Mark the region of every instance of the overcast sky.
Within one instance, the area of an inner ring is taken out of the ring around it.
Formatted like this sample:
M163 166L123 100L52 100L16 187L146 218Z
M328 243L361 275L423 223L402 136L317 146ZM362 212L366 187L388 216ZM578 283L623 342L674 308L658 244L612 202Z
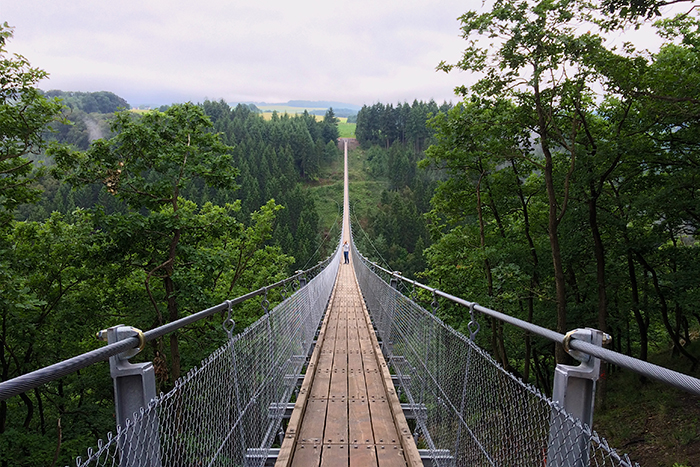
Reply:
M139 0L0 0L0 20L15 27L15 35L8 48L27 57L32 64L49 72L50 78L39 85L43 90L60 89L66 91L113 91L134 106L224 98L228 102L285 102L289 100L319 100L345 102L356 105L420 100L457 101L453 93L455 86L472 82L473 78L463 72L442 73L434 70L442 59L452 64L458 61L466 43L460 36L458 17L468 9L482 9L482 0ZM616 42L633 41L639 46L648 46L654 34L639 31L617 35Z
M49 72L51 77L40 85L43 90L56 89L71 91L113 91L134 106L222 98L229 102L285 102L292 99L340 101L356 105L429 99L455 101L453 89L467 78L466 74L436 72L435 68L441 60L456 62L466 44L459 36L458 17L471 7L463 0L255 0L117 0L1 0L0 19L15 27L14 39L9 43L9 50L25 55L32 64ZM477 0L471 8L482 4Z

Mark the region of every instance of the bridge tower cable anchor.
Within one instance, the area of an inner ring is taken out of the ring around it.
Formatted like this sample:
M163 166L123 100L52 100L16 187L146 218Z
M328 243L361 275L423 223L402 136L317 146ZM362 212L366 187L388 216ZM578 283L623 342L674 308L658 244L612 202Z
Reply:
M431 304L432 314L435 316L440 305L437 296L436 289L433 289L432 301Z
M307 280L303 270L298 270L294 273L298 276L298 283L299 283L298 287L299 289L303 288L306 284Z

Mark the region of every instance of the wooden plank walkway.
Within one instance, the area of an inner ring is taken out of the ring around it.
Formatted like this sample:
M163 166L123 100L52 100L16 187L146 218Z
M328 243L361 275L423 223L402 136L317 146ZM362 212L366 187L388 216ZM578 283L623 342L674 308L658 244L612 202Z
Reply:
M423 465L404 416L360 293L351 264L341 264L328 311L323 324L278 458L277 466L392 466Z
M422 462L402 410L356 279L350 257L350 264L341 264L326 314L295 405L275 467L342 466L372 467L423 466ZM347 147L347 141L345 145L344 241L351 241L349 229Z

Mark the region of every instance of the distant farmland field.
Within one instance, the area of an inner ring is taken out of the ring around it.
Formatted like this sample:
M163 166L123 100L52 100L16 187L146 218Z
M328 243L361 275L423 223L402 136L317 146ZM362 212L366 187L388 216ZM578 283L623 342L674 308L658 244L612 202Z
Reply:
M276 111L280 116L286 113L290 115L301 114L306 110L310 112L316 110L321 110L325 112L326 108L306 108L278 105L257 105L258 108L263 111L262 115L265 120L270 120L272 117L272 112ZM347 123L347 117L337 117L339 122L338 126L341 139L342 138L354 138L356 123ZM315 115L316 121L322 121L324 117L321 115Z
M355 138L356 123L347 123L347 118L339 118L340 121L338 125L339 133L340 138Z
M255 105L265 113L270 114L274 111L277 111L280 115L285 113L285 112L291 115L296 114L302 114L306 109L310 112L316 110L321 110L325 112L326 108L321 107L317 108L310 107L310 108L295 107L291 106L279 105Z

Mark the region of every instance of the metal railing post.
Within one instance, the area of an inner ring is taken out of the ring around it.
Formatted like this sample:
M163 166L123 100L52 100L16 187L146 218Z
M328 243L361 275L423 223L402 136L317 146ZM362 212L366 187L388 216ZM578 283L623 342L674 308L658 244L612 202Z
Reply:
M602 346L610 337L599 330L588 328L571 331L566 334L564 341L565 351L581 363L577 366L557 364L555 371L552 399L567 413L581 422L582 426L575 426L568 430L562 430L564 415L554 408L551 418L547 463L548 467L583 467L589 465L590 436L586 436L583 430L583 424L590 429L593 421L596 382L600 374L600 359L581 352L570 349L569 344L572 338L598 346Z
M99 332L97 337L106 341L110 344L132 337L138 337L140 341L140 346L109 358L111 376L114 382L115 408L117 425L121 431L129 425L134 424L133 437L128 440L120 440L119 448L122 453L120 457L120 467L128 467L138 465L160 466L160 454L157 418L155 412L149 414L145 412L150 403L156 396L155 373L152 362L132 364L128 360L142 350L145 345L143 332L130 326L118 325ZM142 451L136 450L133 446L147 446Z
M298 270L294 273L299 275L299 288L303 288L306 284L307 283L307 279L305 275L303 273L305 272L302 270Z
M398 278L394 276L392 276L390 280L390 287L396 290L398 290ZM400 274L400 272L396 271L394 271L394 274Z

